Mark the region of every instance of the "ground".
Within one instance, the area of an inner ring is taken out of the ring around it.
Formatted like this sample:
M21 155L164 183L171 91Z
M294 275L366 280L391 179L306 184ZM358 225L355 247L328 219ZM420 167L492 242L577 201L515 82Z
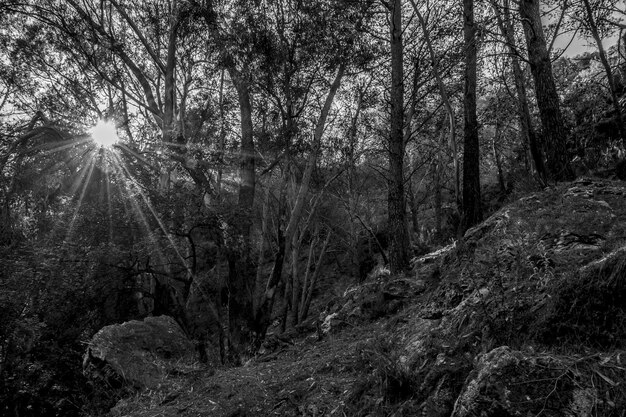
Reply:
M287 342L281 342L273 352L252 358L241 367L214 370L191 367L177 375L172 375L159 390L142 392L136 396L120 402L111 413L112 416L238 416L253 415L299 416L342 415L346 399L353 384L362 375L362 370L356 369L358 352L374 334L380 334L385 321L381 320L362 327L350 327L339 333L327 335L320 341L315 333Z
M262 352L236 368L205 369L194 363L171 368L172 372L157 389L143 391L120 401L111 411L110 416L410 416L556 416L581 417L590 415L622 417L626 415L626 244L626 187L623 182L588 178L552 187L512 202L466 234L462 240L413 261L413 271L400 277L381 273L348 290L322 314L324 332L315 327L289 336L271 336Z

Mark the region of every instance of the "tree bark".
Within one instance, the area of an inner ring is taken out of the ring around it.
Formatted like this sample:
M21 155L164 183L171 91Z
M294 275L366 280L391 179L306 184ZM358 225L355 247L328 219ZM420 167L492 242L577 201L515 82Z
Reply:
M500 187L500 191L503 195L507 192L504 176L500 153L497 144L500 139L502 127L502 121L498 119L496 122L496 126L494 135L492 143L492 148L496 165L498 178L498 182Z
M453 155L454 173L454 186L456 209L460 211L460 168L456 138L456 125L454 109L448 95L447 90L442 78L438 60L436 56L428 28L425 20L416 4L415 0L411 0L412 5L420 23L432 64L434 76L445 108L448 115L449 125L449 135L448 142Z
M618 130L622 144L626 141L626 137L624 129L622 110L618 100L617 89L615 84L611 67L608 60L599 34L598 29L589 0L583 0L583 1L587 15L587 22L591 33L597 45L600 59L606 73L613 106L616 116L618 126Z
M529 58L530 67L535 85L535 92L539 109L547 159L547 169L551 178L556 181L560 181L573 178L573 172L569 164L566 143L566 133L563 119L560 108L559 99L553 76L551 63L547 47L540 16L539 0L520 0L519 12L523 23Z
M482 220L480 180L480 160L479 147L478 124L476 108L477 72L477 52L476 35L474 19L474 0L463 0L464 20L465 66L464 105L464 142L463 165L463 207L461 227L462 233Z
M443 158L441 154L442 150L445 146L445 139L443 127L440 132L439 144L440 148L437 152L434 160L432 164L433 183L434 191L433 203L434 207L434 214L435 230L434 239L437 243L441 241L443 237L442 222L443 203L442 195L441 178L443 170L443 164L442 160Z
M216 184L216 194L221 197L225 150L226 138L226 125L224 105L224 88L225 70L222 68L220 75L220 82L218 103L220 119L220 130L218 146L218 164Z
M305 279L305 284L303 288L299 321L302 322L307 318L312 299L312 295L314 290L322 268L322 263L333 232L329 231L322 247L313 273L309 280ZM308 279L310 273L308 264L306 273ZM320 242L318 238L316 242Z
M244 78L243 74L231 67L229 73L237 91L240 110L241 138L240 155L240 184L238 194L238 208L250 218L250 211L253 207L256 181L255 172L255 149L253 137L252 108L249 84ZM249 229L250 225L248 224L245 228L249 235Z
M507 44L511 58L511 63L518 102L518 115L521 133L523 140L528 146L539 181L542 186L546 186L547 174L542 150L535 131L532 124L523 72L519 60L516 42L513 27L509 10L509 0L504 0L504 4L501 12L499 7L495 1L493 5L499 28Z
M259 303L258 308L253 314L254 320L254 329L262 340L268 326L275 295L282 276L285 254L291 251L291 243L301 219L305 201L308 193L312 172L317 160L317 156L326 123L334 98L339 87L345 71L345 64L341 63L339 67L337 73L328 93L314 132L313 147L306 166L286 228L284 233L279 232L279 247L272 272L269 278L262 298ZM286 300L291 292L286 288Z
M391 10L392 15L390 32L391 38L391 73L392 77L391 96L391 129L388 147L390 176L388 182L388 217L390 241L390 269L392 273L398 273L407 269L409 265L408 246L408 234L406 222L406 214L404 184L404 137L403 133L404 121L403 45L402 40L402 27L401 0L394 0Z

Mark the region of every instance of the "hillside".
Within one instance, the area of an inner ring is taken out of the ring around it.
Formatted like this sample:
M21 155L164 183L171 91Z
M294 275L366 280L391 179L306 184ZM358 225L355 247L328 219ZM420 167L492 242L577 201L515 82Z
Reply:
M269 337L261 352L238 368L208 369L192 364L172 366L172 371L156 390L146 390L119 402L110 412L109 416L326 416L402 416L624 416L626 412L626 266L626 187L622 182L584 178L533 194L505 206L478 226L469 230L460 242L414 260L412 273L406 277L390 276L383 273L348 291L320 314L321 326L304 328L301 332Z

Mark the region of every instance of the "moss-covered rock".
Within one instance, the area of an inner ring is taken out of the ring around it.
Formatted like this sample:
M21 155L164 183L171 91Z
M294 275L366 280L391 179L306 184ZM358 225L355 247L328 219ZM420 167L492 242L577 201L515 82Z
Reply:
M84 356L83 366L84 372L90 379L100 381L112 387L120 387L126 384L139 388L155 388L166 374L167 367L165 361L173 361L192 356L194 352L194 346L187 338L181 328L171 317L164 316L148 317L142 321L135 320L102 328L92 339Z

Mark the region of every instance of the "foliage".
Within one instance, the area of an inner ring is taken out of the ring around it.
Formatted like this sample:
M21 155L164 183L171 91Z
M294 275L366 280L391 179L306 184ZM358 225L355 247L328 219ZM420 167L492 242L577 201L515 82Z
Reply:
M417 411L414 407L413 401L419 390L419 382L418 375L402 360L401 345L398 340L390 339L380 336L363 343L357 347L355 367L363 374L351 388L347 402L346 411L348 415L388 415L391 410L395 410L395 415L412 415L411 413Z
M612 253L608 254L604 260L599 261L599 265L592 265L585 269L552 283L551 297L545 315L535 325L539 339L548 344L577 344L596 347L601 349L624 348L626 341L626 310L622 301L626 293L626 281L624 280L626 264L623 247Z
M0 307L5 313L0 336L2 341L2 383L0 387L0 406L4 413L16 413L27 415L82 415L86 412L97 413L99 409L108 407L115 400L92 390L83 376L81 367L84 344L93 333L106 323L117 318L106 315L114 311L119 314L121 305L111 306L111 297L116 291L115 286L123 282L101 267L98 275L96 264L91 264L90 257L97 259L107 255L106 249L88 253L78 248L50 248L46 242L31 242L32 247L21 247L18 253L3 257L2 267L4 271L0 284L3 289L3 296L0 300ZM91 269L93 275L85 276L85 272ZM83 407L94 407L91 411Z

